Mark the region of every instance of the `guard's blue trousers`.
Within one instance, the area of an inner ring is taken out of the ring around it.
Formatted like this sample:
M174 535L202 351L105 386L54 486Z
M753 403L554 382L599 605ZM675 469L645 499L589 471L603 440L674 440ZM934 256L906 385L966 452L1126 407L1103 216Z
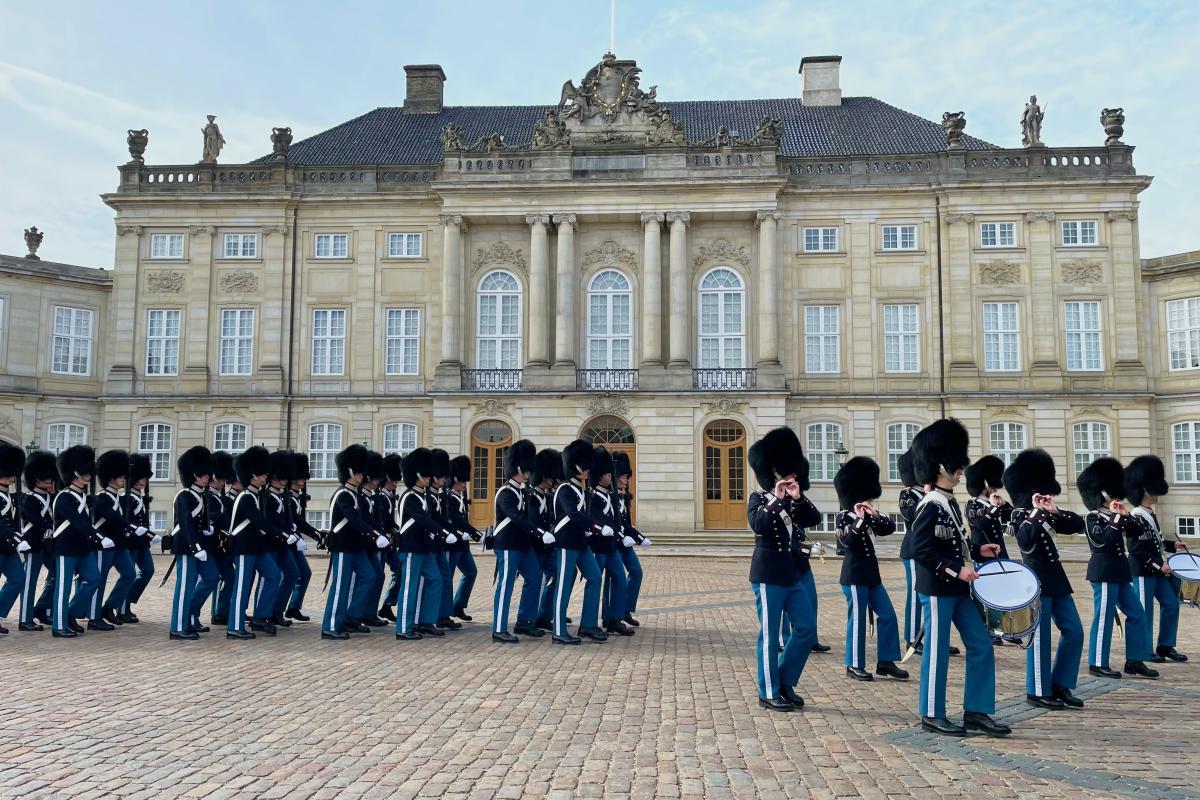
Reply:
M231 599L234 593L236 574L236 568L237 558L231 554L219 554L217 558L217 565L220 576L220 582L214 594L214 599L211 607L213 617L223 617L227 619L230 613Z
M365 553L361 551L355 552L335 552L330 553L331 563L331 577L322 630L328 632L337 632L342 628L354 605L354 599L361 606L375 574ZM352 586L357 597L352 596Z
M170 624L170 632L174 634L184 634L191 628L191 618L190 611L195 588L197 581L197 560L193 555L185 554L177 556L176 565L176 578Z
M915 581L916 563L910 559L902 559L905 575L906 584L905 603L905 613L903 631L905 643L912 643L919 640L922 629L922 619L923 615L921 602L916 590Z
M76 618L84 616L98 585L99 579L97 561L93 552L82 556L57 556L55 571L56 578L52 617L53 629L61 632L69 629L68 618ZM73 579L77 577L79 584L73 597L71 593Z
M626 611L625 606L627 597L628 583L623 560L619 552L614 552L607 554L598 554L597 559L603 573L602 620L606 622L624 619Z
M199 627L201 618L201 611L206 601L216 592L220 579L220 571L215 553L207 552L207 560L201 562L197 558L194 562L196 573L196 578L190 602L189 609L190 618L189 627Z
M1126 661L1145 661L1151 656L1151 643L1144 610L1132 584L1092 582L1093 594L1093 619L1090 627L1088 657L1090 666L1108 669L1109 665L1114 621L1118 610L1125 615L1124 639Z
M806 585L811 600L812 616L815 627L818 616L818 598L815 581L812 571L808 570L801 576L800 581ZM778 644L780 649L785 647L792 632L792 624L785 614L780 620ZM819 640L814 637L814 644Z
M258 583L254 609L254 617L260 620L269 621L274 615L275 603L282 580L282 574L275 552L265 552L257 555L255 561L255 570L258 576Z
M847 626L845 656L845 666L865 669L868 609L874 612L876 620L877 646L877 661L897 661L900 657L898 623L895 612L886 589L881 584L874 587L862 585L842 585L842 590L847 600Z
M247 621L246 616L250 601L250 596L255 574L257 570L258 555L239 555L234 558L234 565L233 576L229 583L229 596L227 608L227 631L246 631Z
M276 563L280 571L280 584L274 599L273 610L275 617L282 617L299 582L300 574L294 557L299 554L290 546L286 549L275 552Z
M1082 655L1084 635L1080 619L1072 595L1055 597L1041 597L1039 624L1027 652L1027 694L1044 697L1053 695L1053 687L1058 686L1073 690L1076 686L1078 670ZM1060 631L1059 645L1051 666L1052 643L1051 638L1051 621Z
M29 552L24 555L22 566L22 584L19 615L19 622L29 624L34 622L34 615L40 607L35 597L40 573L44 558L44 554L40 552Z
M399 553L401 560L401 580L398 595L395 631L399 634L411 632L418 622L433 622L439 608L442 576L433 553L412 553L403 551Z
M966 648L965 681L963 707L965 711L992 714L995 710L995 657L991 640L981 616L970 594L954 596L931 596L920 594L925 635L923 651L919 697L919 712L921 716L946 717L946 694L951 622L957 628Z
M368 619L377 615L378 608L377 600L381 594L384 579L382 561L379 550L371 542L371 550L355 553L355 568L350 577L349 602L348 615L355 620Z
M1173 586L1169 576L1162 575L1149 577L1134 577L1134 584L1146 615L1149 638L1153 641L1154 621L1155 616L1154 601L1157 600L1161 611L1157 641L1158 647L1174 647L1176 643L1180 604L1178 590Z
M108 595L107 600L99 598L102 602L102 609L106 607L111 609L119 615L125 607L127 598L137 578L137 571L133 551L125 548L117 548L112 551L112 566L118 574L118 578Z
M95 621L100 619L107 583L108 576L113 566L116 554L116 548L98 550L94 555L97 565L99 578L94 592L90 600L85 613L89 620Z
M287 601L285 610L302 610L305 596L312 578L312 570L305 553L294 550L291 551L298 577L290 596Z
M20 554L14 552L6 554L0 554L0 576L5 581L0 590L0 618L7 617L11 609L21 595L25 574L24 566Z
M778 698L781 686L795 687L799 680L817 637L813 595L815 584L809 571L791 586L763 583L751 583L755 598L760 631L757 641L757 679L760 697L764 699ZM781 656L777 649L785 616L790 629Z
M137 573L126 598L123 608L117 609L123 613L130 613L132 605L137 603L150 583L155 571L152 547L148 542L137 546L130 551Z
M518 623L533 625L537 619L541 588L541 570L536 556L531 549L518 550L496 550L496 576L494 596L494 610L493 633L508 632L509 612L516 578L519 572L523 582L517 617Z
M452 569L457 569L461 575L457 588L454 592L452 602L452 610L464 610L469 603L471 594L478 575L478 568L472 554L469 549L464 549L450 553L450 561Z
M538 559L542 574L541 598L539 602L539 609L538 618L539 622L552 622L554 614L554 590L557 572L557 548L550 551L536 554Z
M566 620L568 607L577 569L584 580L583 604L579 627L584 629L598 627L598 622L601 588L601 573L593 553L590 549L579 550L559 548L555 551L556 562L553 627L554 635L564 637L569 635Z
M627 587L625 609L627 614L635 613L643 580L644 572L639 558L633 547L627 548L622 547L619 551L627 574Z

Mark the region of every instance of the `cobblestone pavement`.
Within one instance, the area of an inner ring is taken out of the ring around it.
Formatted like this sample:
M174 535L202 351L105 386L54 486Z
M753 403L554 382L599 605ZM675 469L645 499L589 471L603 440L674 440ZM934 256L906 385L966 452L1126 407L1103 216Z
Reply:
M836 585L837 560L816 564L822 637L835 651L812 657L799 690L809 703L803 713L775 714L758 709L754 681L754 616L745 558L647 557L638 635L570 649L528 639L513 647L489 642L491 561L482 559L472 625L443 639L399 643L387 631L341 643L320 641L316 621L252 642L229 642L217 630L197 643L167 641L168 591L151 589L138 609L145 622L113 633L92 632L71 641L15 631L0 643L5 688L0 710L0 797L218 797L222 798L549 797L873 798L950 796L1199 798L1200 768L1193 755L1200 710L1197 663L1162 665L1160 681L1091 679L1083 668L1079 692L1089 700L1085 711L1040 713L1024 704L1024 652L1009 645L998 650L1000 714L1017 728L1009 740L948 740L925 734L916 726L916 658L910 683L850 681L842 668L845 603ZM1179 648L1200 657L1200 611L1184 608ZM1085 627L1091 618L1091 599L1081 563L1070 566ZM903 574L895 561L883 565L893 599L902 599ZM951 666L951 709L961 696L962 658ZM1113 661L1119 664L1123 643L1116 640Z

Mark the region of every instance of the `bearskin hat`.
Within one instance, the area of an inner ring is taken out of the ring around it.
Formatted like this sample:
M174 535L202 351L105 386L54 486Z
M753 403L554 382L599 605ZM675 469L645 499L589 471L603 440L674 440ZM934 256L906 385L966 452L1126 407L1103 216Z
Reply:
M1169 486L1165 478L1165 469L1163 463L1159 457L1152 455L1142 455L1133 459L1125 470L1125 489L1128 499L1140 505L1146 492L1160 497L1169 493Z
M1003 483L1014 507L1027 509L1032 508L1032 494L1057 495L1061 493L1061 487L1056 478L1055 464L1052 458L1044 449L1032 448L1020 452L1003 472Z
M38 450L27 457L24 466L24 481L27 488L32 491L39 481L50 479L58 481L60 477L56 466L54 454L44 450Z
M203 446L194 446L186 451L179 457L177 464L181 483L185 486L191 486L200 475L212 475L212 456L210 450Z
M614 471L614 478L622 476L632 477L633 473L630 459L628 453L617 451L613 451L612 456Z
M384 467L384 455L375 451L369 451L369 456L365 475L365 479L379 483L386 481L386 475Z
M563 468L566 478L578 478L581 471L590 471L594 464L594 451L591 443L582 439L578 439L567 445L562 454Z
M383 457L383 468L384 480L399 483L403 483L402 458L398 453L391 453Z
M264 446L252 446L236 457L234 461L235 472L237 480L244 487L249 488L251 484L251 477L258 475L269 475L271 467L271 454Z
M505 452L505 476L510 477L519 472L532 472L536 466L536 445L525 438L512 444Z
M871 458L863 456L855 456L844 463L834 477L834 485L839 501L840 507L844 510L852 510L856 504L877 499L882 495L879 465Z
M809 465L797 435L791 428L781 427L770 431L751 447L748 454L749 462L762 489L770 491L780 479L793 474L801 490L809 490Z
M103 453L98 457L96 467L96 475L101 487L107 486L110 482L119 477L129 475L129 453L124 450L110 450Z
M294 454L293 476L292 481L306 481L310 479L311 475L309 459L307 453L298 452Z
M1101 457L1094 461L1080 473L1076 481L1077 488L1086 507L1090 510L1098 510L1114 499L1124 499L1126 494L1125 483L1125 471L1119 461L1110 457Z
M237 480L237 476L234 465L234 459L233 455L225 451L215 451L212 455L212 460L213 478L227 482L232 482Z
M152 462L148 455L139 453L131 453L129 457L128 485L131 486L135 483L143 479L148 480L154 477Z
M941 471L952 473L969 465L969 434L963 425L953 418L944 418L934 422L922 430L914 437L910 450L913 455L913 471L918 484L935 484Z
M271 480L291 482L293 474L293 460L291 451L282 450L278 450L270 453L269 460L269 475Z
M998 457L994 455L985 455L965 470L965 480L968 492L972 496L978 496L988 489L997 490L1002 486L1003 474L1005 467L1004 462Z
M590 482L593 486L598 485L602 477L606 474L613 474L614 469L612 456L605 447L601 446L594 447L593 466L590 476Z
M913 457L910 449L899 456L897 460L897 470L899 474L902 485L906 487L911 487L917 485L913 464Z
M77 476L86 476L90 479L95 473L95 451L91 446L81 444L70 447L59 453L57 459L58 469L62 487L68 485Z
M349 479L351 473L365 474L368 466L370 451L364 446L360 444L352 444L337 454L335 458L335 463L339 479L343 483Z
M537 486L546 480L559 481L564 480L563 458L561 453L555 449L545 448L537 453L535 467L531 481L532 485Z
M450 478L450 457L447 451L439 448L434 448L430 450L432 461L432 471L433 477L446 478Z
M0 444L0 477L10 477L15 478L21 475L25 460L25 453L21 448L13 445L5 444Z
M415 449L402 459L402 476L405 486L410 489L415 486L419 477L432 477L432 455L430 450L424 447Z
M470 483L472 475L472 464L470 458L465 455L459 455L452 459L450 463L450 476L452 482Z

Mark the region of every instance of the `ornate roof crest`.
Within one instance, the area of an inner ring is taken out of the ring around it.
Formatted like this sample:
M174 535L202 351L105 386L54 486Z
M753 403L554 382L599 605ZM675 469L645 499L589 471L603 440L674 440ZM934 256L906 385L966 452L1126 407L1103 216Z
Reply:
M570 79L564 83L557 109L564 119L575 117L585 120L601 115L611 122L620 113L650 112L656 108L656 86L652 86L649 92L643 91L639 84L641 70L633 60L618 60L613 53L606 53L600 61L587 72L578 88Z

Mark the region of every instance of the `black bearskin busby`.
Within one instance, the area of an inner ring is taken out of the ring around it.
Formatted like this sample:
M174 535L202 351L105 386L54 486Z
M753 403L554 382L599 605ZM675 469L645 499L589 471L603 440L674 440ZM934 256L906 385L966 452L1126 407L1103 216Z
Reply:
M105 487L116 478L129 475L129 455L127 451L121 450L110 450L103 453L97 458L96 467L96 475L100 486Z
M370 450L364 480L371 481L381 484L386 480L386 476L384 468L384 456L376 451Z
M282 450L278 450L270 453L269 462L269 476L271 481L278 481L291 482L293 473L293 460L291 451Z
M1032 498L1033 494L1056 495L1061 494L1061 487L1056 478L1056 469L1053 459L1045 450L1034 448L1022 451L1005 470L1003 474L1003 483L1014 507L1024 509L1032 508Z
M897 460L897 468L900 478L901 484L906 487L912 487L918 485L916 479L913 464L913 458L911 450L909 450L899 456Z
M593 466L590 476L590 483L594 486L598 485L605 474L613 474L614 469L612 456L605 447L601 446L594 447Z
M76 476L91 478L95 473L95 451L91 446L81 444L70 447L58 454L57 464L62 487L67 487Z
M239 483L246 488L250 487L252 477L258 475L269 475L271 467L271 455L265 447L256 445L249 448L235 458L234 464L236 477Z
M614 479L623 475L632 478L633 472L630 459L627 453L615 450L612 454Z
M432 477L432 455L430 450L424 447L415 449L402 459L402 478L406 487L412 489L416 484L419 477Z
M37 450L26 459L24 466L24 481L27 488L32 491L39 481L51 479L57 482L60 478L53 453L43 450Z
M537 453L535 467L531 481L532 485L536 486L547 480L560 481L564 480L563 459L562 454L555 449L545 448Z
M369 465L370 451L364 446L360 444L351 444L336 455L335 462L339 481L343 483L349 479L351 473L355 473L365 475Z
M436 478L450 478L450 457L447 451L439 448L434 448L430 450L432 462L432 475Z
M778 481L793 474L801 491L810 489L809 478L809 465L797 435L791 428L781 427L770 431L751 447L748 454L748 459L761 488L770 492Z
M402 458L398 453L390 453L383 458L383 468L384 480L399 483L403 483Z
M514 443L506 450L504 459L505 465L505 477L511 477L518 472L532 472L536 466L536 445L527 439L521 439Z
M1142 455L1133 459L1125 469L1125 489L1128 499L1137 504L1141 503L1146 493L1158 496L1166 495L1169 491L1169 486L1166 480L1164 464L1159 457L1152 455Z
M0 477L15 478L20 477L25 461L25 452L19 447L3 443L0 447Z
M944 418L934 422L922 430L915 436L910 449L913 457L913 466L914 476L919 485L936 484L939 474L943 469L948 475L971 464L968 453L969 443L969 434L963 425L953 418Z
M1003 482L1004 462L998 457L994 455L985 455L968 467L965 472L965 481L968 492L973 498L987 491L994 491L1000 489Z
M237 480L233 455L225 451L215 451L212 455L212 461L213 477L226 482L231 483Z
M307 453L298 452L294 453L293 476L293 481L306 481L311 478L310 463Z
M154 477L152 462L148 455L139 453L134 453L129 455L129 461L128 486L131 487L140 480L150 480ZM215 455L214 453L214 474L215 472Z
M188 487L193 484L200 475L212 475L212 458L210 450L203 446L195 446L185 451L179 458L177 462L181 484Z
M1092 511L1104 508L1112 499L1122 500L1126 497L1125 482L1125 470L1117 459L1109 457L1101 457L1094 461L1080 473L1076 481L1077 488L1086 507Z
M586 440L578 439L568 444L564 450L562 456L564 473L567 479L578 478L582 471L589 471L593 468L594 458L594 452L592 444Z
M834 477L834 485L841 509L850 511L858 503L876 500L882 495L879 465L871 458L863 456L855 456L844 463Z
M450 475L452 483L469 483L472 476L472 466L470 458L465 455L459 455L452 459L450 463Z

